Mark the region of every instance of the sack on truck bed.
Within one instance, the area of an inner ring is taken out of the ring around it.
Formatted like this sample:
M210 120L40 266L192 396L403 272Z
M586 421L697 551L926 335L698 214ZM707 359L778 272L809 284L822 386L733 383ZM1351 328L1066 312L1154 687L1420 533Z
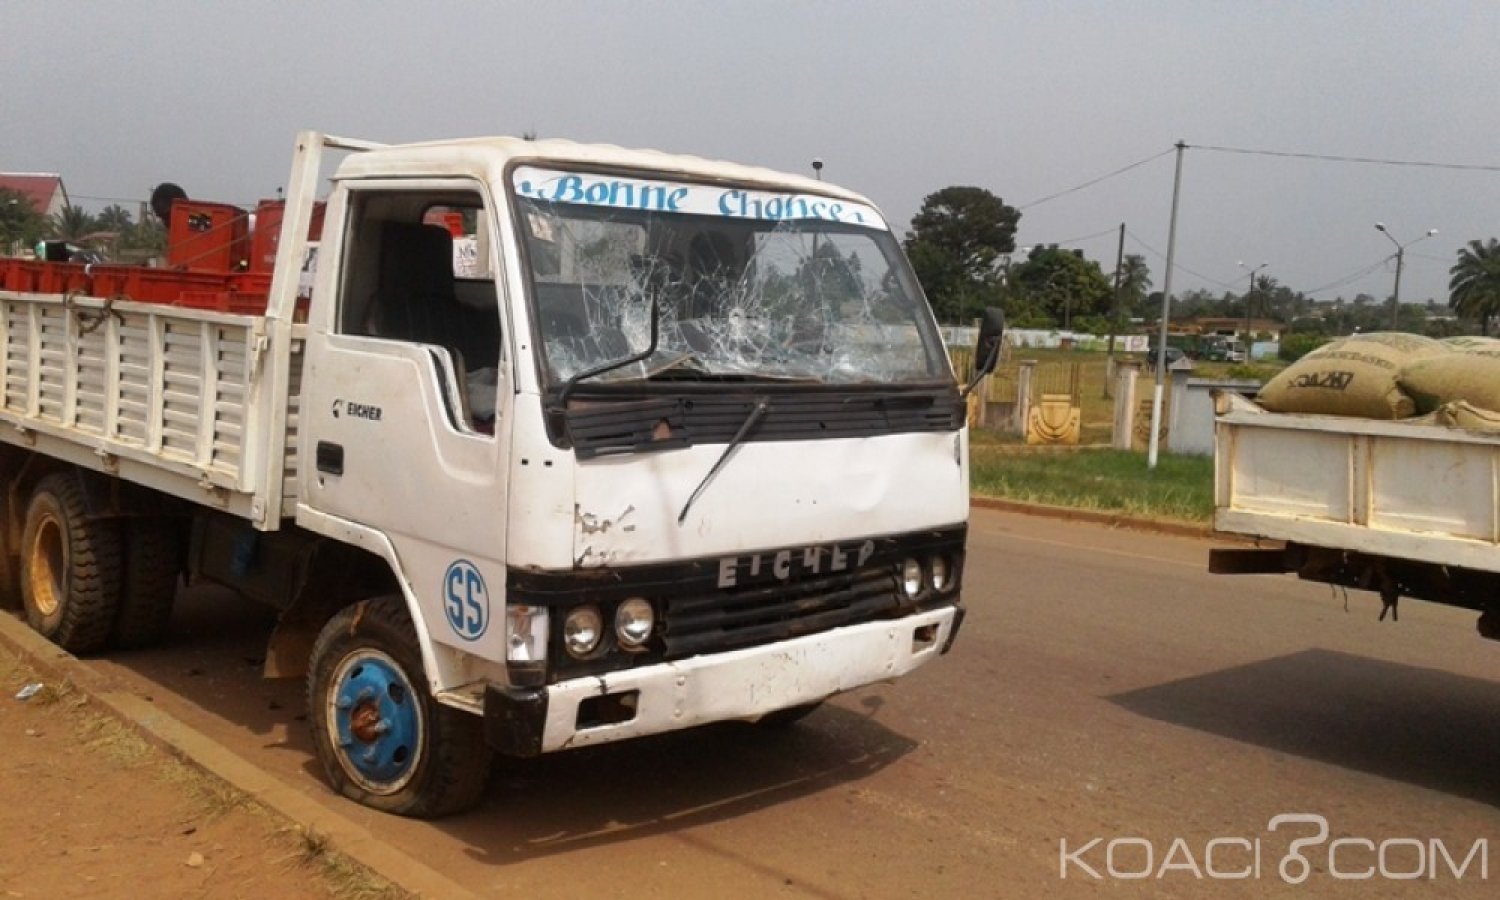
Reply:
M1402 333L1370 333L1337 340L1316 349L1278 374L1260 390L1257 400L1265 409L1276 412L1335 415L1382 419L1406 418L1416 413L1416 405L1397 382L1405 366L1416 361L1452 353L1441 342L1421 336Z
M1399 379L1401 388L1413 399L1419 412L1427 412L1448 403L1462 401L1487 410L1500 410L1500 341L1491 349L1468 350L1412 362L1402 372Z

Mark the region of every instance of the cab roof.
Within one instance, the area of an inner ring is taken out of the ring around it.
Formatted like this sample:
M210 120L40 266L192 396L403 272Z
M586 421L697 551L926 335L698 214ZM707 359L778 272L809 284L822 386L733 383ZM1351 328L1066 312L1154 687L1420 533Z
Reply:
M495 178L514 160L542 166L580 164L605 168L643 170L662 174L817 194L858 202L875 207L868 198L830 183L795 174L690 155L671 154L649 149L632 149L610 144L589 144L560 139L531 140L509 137L483 137L380 146L365 152L351 154L339 167L338 178L352 178L388 175L469 175L482 171Z

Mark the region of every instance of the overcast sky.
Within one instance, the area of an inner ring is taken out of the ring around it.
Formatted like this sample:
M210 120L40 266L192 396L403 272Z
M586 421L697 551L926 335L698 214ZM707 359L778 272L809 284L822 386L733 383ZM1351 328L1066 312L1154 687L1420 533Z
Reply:
M1491 95L1500 78L1500 4L1489 2L1016 2L407 2L7 2L0 17L0 170L58 171L79 204L98 209L102 198L140 199L160 180L177 181L198 198L250 202L285 183L293 133L305 127L385 142L520 132L694 153L806 173L812 157L825 159L824 177L871 196L902 234L925 195L950 184L978 184L1019 206L1166 150L1178 139L1197 145L1500 166L1500 112ZM1173 289L1245 287L1238 261L1270 263L1266 272L1297 290L1312 290L1373 266L1370 273L1317 294L1389 296L1394 265L1379 263L1394 248L1372 226L1379 219L1402 241L1441 231L1408 252L1403 299L1446 298L1447 267L1462 243L1500 235L1500 173L1334 163L1188 150L1185 161L1177 263ZM1024 209L1017 244L1063 242L1128 225L1127 251L1145 254L1160 289L1166 250L1173 165L1170 154L1099 185ZM1074 242L1112 271L1115 234Z

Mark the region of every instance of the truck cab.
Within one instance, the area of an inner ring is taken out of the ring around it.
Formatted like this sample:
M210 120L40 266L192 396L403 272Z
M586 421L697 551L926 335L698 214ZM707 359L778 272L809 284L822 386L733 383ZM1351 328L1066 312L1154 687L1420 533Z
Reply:
M889 226L868 199L820 181L703 159L564 142L497 138L364 149L339 165L328 200L300 377L295 527L362 548L390 566L396 591L371 610L334 617L314 647L309 695L320 756L338 789L371 805L419 815L460 807L449 788L490 749L521 757L729 719L796 718L836 692L899 676L947 651L963 617L959 601L968 495L965 406L929 308Z

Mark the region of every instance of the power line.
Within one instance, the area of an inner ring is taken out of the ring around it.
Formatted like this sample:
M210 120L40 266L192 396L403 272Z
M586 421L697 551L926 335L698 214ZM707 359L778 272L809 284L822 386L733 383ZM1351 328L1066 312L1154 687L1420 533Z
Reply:
M1500 172L1500 165L1464 164L1430 161L1389 159L1385 158L1323 154L1216 146L1214 145L1189 145L1189 149L1193 149L1235 154L1318 160L1324 161L1357 163L1407 167L1432 168L1450 170Z
M1093 233L1082 236L1064 239L1057 241L1044 241L1035 243L1031 246L1064 245L1078 243L1089 240L1108 235L1117 234L1118 226L1112 226L1112 227Z
M1174 263L1174 268L1198 278L1203 281L1222 287L1228 290L1235 290L1235 285L1204 275L1189 268L1179 261ZM1166 257L1163 253L1143 241L1127 228L1126 236L1143 248L1165 261Z
M1386 264L1392 257L1386 256L1354 272L1326 284L1302 291L1301 293L1309 296L1348 284L1372 273Z
M1056 193L1039 198L1017 206L1017 210L1024 210L1079 191L1144 165L1174 152L1175 147L1170 147L1165 150L1146 158L1140 160L1103 175Z

